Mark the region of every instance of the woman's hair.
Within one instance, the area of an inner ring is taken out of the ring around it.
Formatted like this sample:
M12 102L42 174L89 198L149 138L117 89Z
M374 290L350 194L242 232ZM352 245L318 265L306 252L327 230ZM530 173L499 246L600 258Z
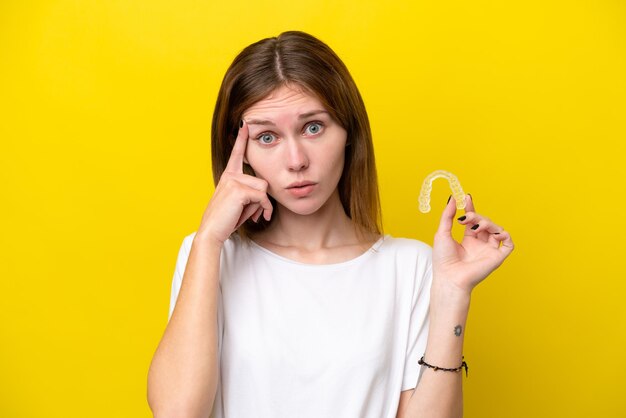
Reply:
M362 98L346 66L334 52L324 43L311 35L297 31L289 31L274 37L261 40L246 47L234 60L225 74L217 99L213 116L211 136L212 146L212 166L214 181L216 185L225 169L233 147L243 113L255 103L265 98L274 90L284 85L295 85L316 96L330 114L347 131L347 142L344 168L338 186L339 196L346 214L361 231L378 235L382 233L380 204L371 131L367 114ZM267 222L261 217L258 224L249 220L239 228L240 236L247 237L251 233L266 228L271 221ZM252 168L245 163L243 171L254 176ZM270 196L273 206L276 202Z

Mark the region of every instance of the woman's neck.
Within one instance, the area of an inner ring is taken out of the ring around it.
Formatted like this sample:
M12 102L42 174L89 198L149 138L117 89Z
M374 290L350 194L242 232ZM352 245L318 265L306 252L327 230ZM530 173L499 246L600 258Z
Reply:
M267 229L255 235L253 239L260 244L280 253L288 253L292 256L299 253L298 259L304 254L319 254L329 251L339 250L343 248L362 248L366 249L374 243L379 237L371 236L362 237L358 235L357 229L351 220L345 213L337 191L336 191L319 210L309 215L301 215L294 213L283 207L278 207L277 217ZM348 259L354 251L347 253Z

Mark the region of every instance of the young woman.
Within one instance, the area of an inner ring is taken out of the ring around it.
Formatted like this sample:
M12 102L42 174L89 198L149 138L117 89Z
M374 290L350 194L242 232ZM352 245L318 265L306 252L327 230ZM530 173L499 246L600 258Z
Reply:
M462 413L462 349L472 289L503 262L514 248L510 235L488 218L475 212L471 197L467 195L465 213L456 220L467 227L461 244L450 236L456 211L453 197L444 206L433 248L417 240L395 238L381 233L377 182L370 128L363 101L346 67L327 45L303 32L289 32L248 45L235 59L225 75L216 104L212 128L212 159L216 188L197 231L183 239L173 280L168 324L154 356L148 375L148 402L156 417L343 417L460 417Z

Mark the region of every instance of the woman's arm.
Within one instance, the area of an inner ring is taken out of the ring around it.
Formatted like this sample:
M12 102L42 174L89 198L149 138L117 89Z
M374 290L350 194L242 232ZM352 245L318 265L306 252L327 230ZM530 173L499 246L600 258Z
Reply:
M450 199L442 215L440 225L435 237L433 249L433 279L429 311L430 321L429 334L423 360L431 365L446 368L456 368L461 366L466 322L469 310L471 290L501 264L511 252L514 246L509 234L487 218L475 213L471 196L467 195L466 200L466 214L458 219L460 223L466 225L464 238L460 244L453 240L451 233L456 211L454 199ZM437 371L426 367L417 387L412 391L403 392L398 412L398 418L457 418L463 416L462 372Z
M433 287L431 294L429 335L423 360L429 364L447 368L456 368L461 365L466 321L468 315L470 299L468 295L457 294L453 289L435 289L437 280L433 277ZM435 371L426 367L417 387L413 390L403 392L399 411L398 418L446 417L461 417L463 409L462 402L462 372Z
M174 310L151 363L148 375L148 403L155 417L208 417L211 411L217 389L218 359L217 311L219 279L219 265L221 245L213 243L196 234L191 248L179 294Z
M266 192L267 182L243 173L243 163L248 137L248 126L242 123L227 166L204 213L200 226L194 238L175 308L150 366L148 377L148 403L156 417L207 417L211 412L217 388L217 379L219 368L218 356L217 313L221 251L226 240L243 222L250 218L256 222L262 214L269 221L273 209Z

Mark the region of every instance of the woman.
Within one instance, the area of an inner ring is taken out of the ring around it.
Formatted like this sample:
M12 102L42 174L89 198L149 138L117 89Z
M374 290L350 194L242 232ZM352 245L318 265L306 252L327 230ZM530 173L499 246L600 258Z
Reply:
M154 356L148 376L148 401L155 416L216 417L457 417L462 415L462 347L472 288L502 263L514 247L508 232L474 210L471 196L466 196L466 213L456 220L467 227L460 245L450 235L456 211L454 198L444 208L432 251L424 242L381 235L377 182L370 129L363 101L346 67L328 46L303 32L286 32L248 46L235 59L225 75L216 104L212 128L212 157L216 189L196 232L186 237L180 250L172 287L169 322Z

